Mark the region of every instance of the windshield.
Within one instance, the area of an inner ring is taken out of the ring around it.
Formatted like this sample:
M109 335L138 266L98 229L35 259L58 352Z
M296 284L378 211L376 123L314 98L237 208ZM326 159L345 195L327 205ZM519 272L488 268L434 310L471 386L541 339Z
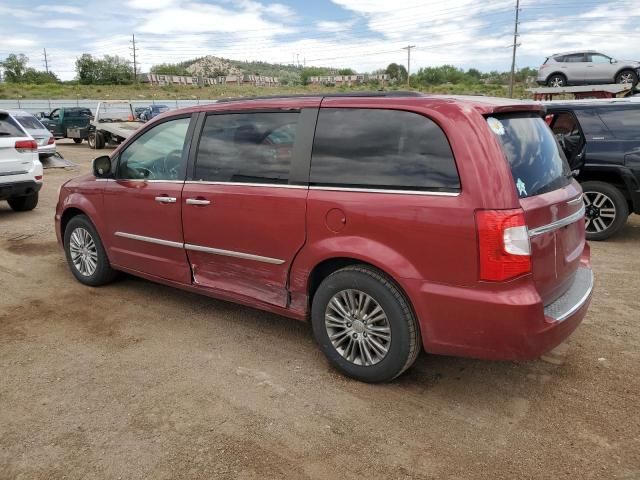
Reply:
M515 114L486 118L489 126L499 140L510 166L514 182L520 198L524 198L541 194L566 186L570 181L570 169L567 161L550 129L541 117L536 114Z
M42 130L46 128L33 116L27 115L29 116L15 116L16 120L27 130Z

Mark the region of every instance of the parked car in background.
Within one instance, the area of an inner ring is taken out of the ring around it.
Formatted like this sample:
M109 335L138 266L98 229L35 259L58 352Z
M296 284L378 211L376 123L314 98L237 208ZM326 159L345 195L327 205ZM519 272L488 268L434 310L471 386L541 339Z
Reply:
M582 193L544 120L540 104L503 99L426 96L399 92L344 96L278 98L226 101L174 111L143 126L110 155L94 159L93 173L71 180L62 187L56 209L56 231L73 275L85 285L105 285L119 270L192 291L311 321L316 341L331 363L347 375L368 382L390 381L411 366L422 348L432 353L494 359L533 359L559 344L579 325L590 303L593 280L585 237Z
M169 111L169 107L165 105L155 105L155 104L148 107L140 114L140 119L144 121L148 121L158 115L167 111Z
M551 87L561 87L569 85L622 83L637 84L640 73L640 61L618 60L598 52L591 51L578 51L555 54L547 58L538 71L537 83Z
M38 144L21 125L13 117L7 110L0 110L0 201L7 201L11 208L16 211L25 211L34 209L37 205L39 192L43 182L43 168L38 155Z
M132 104L128 101L122 100L112 100L99 102L96 109L96 113L90 124L88 136L88 143L90 148L95 149L101 149L108 145L119 145L130 136L142 125L141 121L136 118Z
M7 110L8 114L12 116L36 141L38 145L38 153L40 158L43 159L51 156L56 153L56 145L54 135L33 115L25 111L17 110Z
M557 101L547 103L547 121L560 142L572 170L577 173L577 178L583 186L586 211L586 237L591 240L604 240L611 237L623 227L631 213L640 214L640 103L633 99L618 99L614 100Z
M135 107L134 110L134 115L136 119L138 119L142 120L142 114L146 111L148 107L144 106L146 107Z
M82 142L88 135L88 129L92 116L91 110L87 108L77 107L56 108L50 113L41 112L36 116L47 129L53 134L56 139L71 138L78 144Z

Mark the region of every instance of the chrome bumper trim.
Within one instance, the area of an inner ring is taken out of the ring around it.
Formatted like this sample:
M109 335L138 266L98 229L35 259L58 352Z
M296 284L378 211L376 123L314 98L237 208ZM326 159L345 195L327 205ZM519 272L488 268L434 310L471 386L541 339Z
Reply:
M594 275L590 268L580 267L577 271L573 282L569 289L560 297L552 303L544 307L544 312L545 316L560 322L564 321L582 307L588 299L593 290L594 284Z

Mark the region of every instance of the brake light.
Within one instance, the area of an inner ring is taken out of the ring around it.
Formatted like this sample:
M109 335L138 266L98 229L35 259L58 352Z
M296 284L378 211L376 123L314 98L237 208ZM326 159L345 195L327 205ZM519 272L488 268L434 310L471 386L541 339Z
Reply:
M51 145L55 143L55 140L53 136L50 136L48 140L47 145Z
M18 152L22 153L26 151L35 150L37 150L37 142L34 140L20 140L15 142L15 148Z
M481 210L476 212L476 224L478 236L480 279L487 281L504 281L531 272L531 250L528 233L523 212L520 208L511 210Z

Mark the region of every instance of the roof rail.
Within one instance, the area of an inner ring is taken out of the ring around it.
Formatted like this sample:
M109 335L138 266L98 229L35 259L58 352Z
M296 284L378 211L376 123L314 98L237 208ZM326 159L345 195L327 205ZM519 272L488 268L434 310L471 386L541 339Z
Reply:
M422 93L413 91L358 91L354 92L329 93L327 94L322 93L314 94L301 94L279 95L258 96L238 97L217 100L217 103L223 103L240 101L255 100L285 99L288 98L314 98L321 97L325 98L338 97L419 97L424 95Z

